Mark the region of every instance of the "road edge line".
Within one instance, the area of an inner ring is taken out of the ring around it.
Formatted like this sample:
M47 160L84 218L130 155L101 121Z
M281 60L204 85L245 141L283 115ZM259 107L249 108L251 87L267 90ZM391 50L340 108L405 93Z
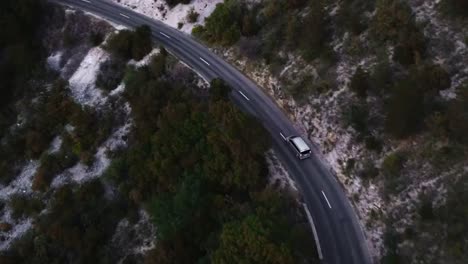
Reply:
M302 203L303 206L306 213L307 217L309 221L310 226L311 226L314 237L315 243L316 243L318 256L320 260L323 260L323 256L319 240L315 225L312 217L306 204L304 203Z

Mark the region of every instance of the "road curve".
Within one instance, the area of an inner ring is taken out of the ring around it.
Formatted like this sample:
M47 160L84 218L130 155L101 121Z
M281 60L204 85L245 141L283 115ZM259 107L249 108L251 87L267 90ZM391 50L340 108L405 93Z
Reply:
M278 156L298 185L315 224L317 234L323 256L322 263L353 264L370 264L371 260L362 230L356 215L342 187L330 171L314 153L310 159L300 161L282 138L281 135L301 134L270 97L263 92L256 84L211 51L188 35L157 21L111 2L104 0L50 0L50 1L71 6L78 9L92 13L118 24L130 27L134 27L145 24L151 27L153 40L163 45L166 49L188 65L208 81L217 78L223 79L233 87L232 100L242 109L257 117L271 134L273 146ZM306 141L312 146L311 142Z

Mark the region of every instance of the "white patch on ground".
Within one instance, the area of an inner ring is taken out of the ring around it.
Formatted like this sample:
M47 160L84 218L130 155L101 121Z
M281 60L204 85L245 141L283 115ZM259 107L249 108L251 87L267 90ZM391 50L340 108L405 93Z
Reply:
M118 248L124 249L124 252L119 252L122 256L120 263L124 260L126 256L133 254L143 254L148 251L154 248L156 239L156 231L155 227L152 223L150 218L147 212L143 210L139 210L139 219L137 223L130 223L128 219L121 220L117 226L116 231L112 239L112 244Z
M291 178L286 170L278 159L276 155L273 150L269 150L266 154L266 159L268 166L270 174L270 176L269 180L271 185L275 185L277 184L280 188L284 189L287 188L297 192L298 190L296 186L296 183Z
M63 140L62 139L60 136L58 136L53 139L53 140L50 147L49 148L48 153L52 154L58 152L60 149L62 145Z
M20 174L7 186L0 186L0 201L6 203L12 195L19 194L23 195L32 193L32 180L39 166L39 161L29 161L23 168ZM32 219L29 218L16 220L11 217L11 210L7 205L4 209L2 215L0 209L0 223L11 225L11 230L4 232L0 232L0 252L9 248L12 242L20 237L32 227Z
M164 0L112 0L112 1L127 7L137 12L158 20L172 27L177 28L179 23L183 23L183 27L181 29L182 32L190 33L195 25L203 25L205 18L209 16L214 10L217 4L223 2L223 0L192 0L190 4L185 5L181 4L176 5L172 9L168 7ZM200 13L197 22L193 24L187 23L186 18L188 13L191 8L194 8L195 12Z
M11 215L11 209L6 209L4 215L0 219L0 223L7 224L11 225L11 229L7 232L0 232L0 252L8 249L15 240L19 238L29 230L32 228L32 219L30 218L14 220Z
M128 63L129 65L133 65L138 68L149 65L150 61L151 63L151 58L156 55L159 54L160 51L159 48L154 48L151 52L142 59L139 61L130 60Z
M130 131L133 124L131 120L128 119L126 123L115 131L98 149L94 156L95 160L93 164L90 166L80 163L65 171L56 177L54 179L51 185L54 189L68 183L76 183L80 184L100 176L109 167L111 160L107 157L107 152L116 150L121 147L125 147L127 143L125 139ZM129 109L128 103L126 108Z
M109 54L100 47L96 47L91 49L81 63L79 67L71 77L69 80L71 94L75 101L83 105L96 106L104 104L106 101L102 91L95 86L96 79L99 69L100 64L109 59Z
M12 195L18 193L32 193L32 184L33 178L39 166L39 161L31 160L24 166L20 174L7 186L0 186L0 200L6 200Z
M60 51L50 55L47 59L47 65L52 69L56 71L58 71L61 69L60 62L61 64L61 59L63 54L64 53Z

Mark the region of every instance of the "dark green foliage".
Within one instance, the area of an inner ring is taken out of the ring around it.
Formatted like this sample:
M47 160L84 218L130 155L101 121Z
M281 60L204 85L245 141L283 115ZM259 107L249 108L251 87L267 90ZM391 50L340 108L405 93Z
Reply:
M356 0L346 0L341 2L340 8L337 14L337 24L342 28L348 30L352 33L356 35L360 34L367 29L367 25L365 20L364 12L371 12L375 4L374 1Z
M47 10L45 2L40 0L26 0L22 1L8 0L0 2L0 27L2 30L0 42L0 135L3 135L7 126L13 121L12 118L17 115L12 113L12 102L16 99L21 97L30 87L29 79L34 73L38 73L45 68L41 65L44 54L39 32Z
M227 223L242 222L245 215L254 215L260 220L269 219L263 223L271 230L271 235L260 236L269 248L281 248L281 252L267 252L265 257L271 259L281 256L279 260L314 259L309 247L303 250L296 249L296 245L304 245L296 240L301 237L298 233L304 234L304 229L300 229L301 220L295 219L294 203L285 205L278 202L291 200L275 198L265 194L260 198L253 194L262 191L265 186L266 165L263 156L269 145L268 136L256 120L246 115L234 107L227 99L230 89L222 80L216 79L211 82L210 100L199 100L176 80L168 83L171 67L166 65L172 61L161 55L156 59L157 70L149 68L129 69L125 80L127 88L125 94L131 105L133 117L135 121L135 131L132 137L132 147L119 158L114 161L104 177L117 186L120 192L134 202L145 203L157 228L158 243L156 249L148 254L145 261L149 263L202 263L215 258L212 254L220 247L219 241L223 226ZM226 240L223 251L232 246L232 240ZM294 237L286 227L295 227ZM264 246L260 245L255 251L260 250ZM243 254L235 254L235 259Z
M394 56L394 60L404 65L410 65L420 61L424 58L426 51L424 36L416 25L415 20L410 7L405 1L397 0L378 0L376 6L377 11L371 25L371 33L378 41L383 42L388 41L396 45Z
M444 227L439 229L442 234L442 236L444 243L441 243L442 247L449 253L449 258L453 259L453 263L462 263L466 260L468 247L468 242L466 238L468 235L468 228L466 225L466 219L468 219L468 210L467 205L464 201L468 198L468 175L464 174L457 182L452 185L448 191L448 195L445 204L434 210L435 218L435 222Z
M115 252L111 252L104 247L112 236L116 225L125 211L125 204L120 203L118 197L111 201L106 199L104 188L99 181L92 181L81 186L77 191L73 191L71 186L65 186L55 192L49 209L47 213L38 217L33 232L31 232L14 248L18 250L12 250L11 254L19 259L18 263L111 263L116 261Z
M112 58L114 59L107 60L100 64L99 74L96 79L96 86L106 91L110 91L116 88L121 82L124 76L126 67L125 62L117 58Z
M385 123L385 128L388 133L398 138L403 138L412 134L420 130L426 117L436 109L436 104L435 100L439 91L450 87L450 79L448 73L438 65L423 65L411 68L409 74L411 75L396 83L391 92L391 96L385 107L387 113Z
M398 177L402 169L405 162L405 155L399 152L395 152L387 156L384 160L382 164L382 171L385 176L392 177Z
M134 59L135 60L141 60L144 56L150 52L152 48L151 35L151 30L149 26L144 25L144 26L137 27L135 31L123 30L116 34L110 37L106 45L107 50L115 56L124 60Z
M468 17L468 2L465 0L442 0L440 3L441 6L443 11L448 14L456 16L464 17Z
M149 68L151 72L155 78L158 78L162 76L166 73L166 65L167 51L163 48L161 48L161 50L159 54L155 56L152 57L149 66Z
M89 40L92 46L95 47L100 45L104 40L104 34L103 34L99 32L92 32L89 38Z
M368 73L361 69L359 66L351 79L350 88L353 92L355 92L358 97L364 98L367 96L367 92L369 89L369 77Z
M34 190L44 191L47 190L54 177L59 173L72 166L78 161L78 157L73 153L71 149L67 149L63 147L59 152L52 154L44 154L41 160L41 164L36 173L34 177L32 188Z
M224 3L217 4L217 5L214 11L205 21L205 31L204 38L211 42L215 43L219 43L222 45L232 45L239 39L240 35L240 27L239 25L240 11L239 7L235 1L227 1Z
M447 116L448 133L449 137L456 142L459 142L464 144L468 144L468 137L467 139L468 131L468 84L464 84L466 85L461 87L460 86L459 91L457 98L451 101L448 108L446 118Z
M151 29L149 26L146 25L137 27L133 34L132 45L131 50L132 58L137 61L140 60L147 54L151 51L152 47L151 33Z
M165 0L166 3L171 7L172 7L178 4L188 4L192 1L188 0Z
M346 122L356 130L359 134L360 135L364 135L368 133L368 121L369 113L368 106L365 104L353 104L348 111L344 114Z
M222 79L215 79L210 82L210 98L215 101L221 100L225 101L229 100L229 96L231 92L231 87L226 84Z
M387 222L386 232L385 230L384 237L384 243L386 251L386 252L382 258L381 261L382 264L392 264L401 263L401 257L398 249L398 245L401 241L401 235L391 226Z
M193 23L197 22L199 15L200 14L196 12L193 7L189 10L189 11L187 15L187 19L189 23Z
M9 202L9 206L11 207L12 211L12 218L17 219L23 217L31 217L36 215L40 213L44 209L44 205L42 201L41 201L39 197L31 197L24 195L17 194L12 196Z
M164 194L150 202L149 206L149 211L153 218L155 224L158 228L157 230L158 238L162 240L169 240L174 238L180 231L190 229L194 223L201 221L208 214L207 210L208 208L207 199L204 195L200 180L198 180L194 177L187 177L178 187L174 195ZM203 227L197 224L200 232Z
M294 259L291 253L285 245L272 241L274 231L271 226L262 221L262 219L255 215L250 215L239 221L225 224L220 237L220 246L213 254L211 259L213 264L220 264L233 262L236 263L260 263L283 264L290 264L294 263Z
M392 96L386 106L386 111L387 113L385 121L385 130L392 135L398 138L403 138L418 131L423 123L424 117L424 99L421 93L417 88L418 84L411 80L404 80L397 83L393 89Z
M115 56L126 60L131 58L132 37L133 35L131 31L127 30L121 30L119 33L115 34L108 39L106 46L107 49Z
M312 60L319 56L321 52L323 52L326 47L325 42L327 38L326 27L326 17L324 7L324 2L321 0L314 0L309 2L309 8L310 10L307 14L303 19L302 24L302 29L299 46L304 58L307 60Z

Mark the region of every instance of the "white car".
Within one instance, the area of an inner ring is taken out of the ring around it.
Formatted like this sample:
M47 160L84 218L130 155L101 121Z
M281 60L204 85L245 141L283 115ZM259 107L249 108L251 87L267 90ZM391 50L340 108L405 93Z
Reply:
M309 158L311 155L311 150L310 148L302 138L298 136L290 136L285 139L287 140L295 151L298 158L302 160L303 159Z

